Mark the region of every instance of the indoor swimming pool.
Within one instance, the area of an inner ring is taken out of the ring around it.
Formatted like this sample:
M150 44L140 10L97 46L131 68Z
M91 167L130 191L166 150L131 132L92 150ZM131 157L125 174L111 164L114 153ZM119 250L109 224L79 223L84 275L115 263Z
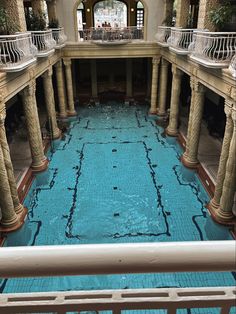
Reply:
M194 172L183 167L179 159L183 152L175 138L165 137L162 128L156 125L155 120L148 116L148 109L147 105L137 104L133 106L111 102L103 105L79 107L78 118L71 123L64 139L48 152L50 163L48 171L37 176L25 200L25 206L29 209L27 221L20 230L9 235L5 242L5 246L64 245L76 244L182 241L225 240L232 239L229 230L214 223L209 216L205 207L209 200L208 195ZM12 279L0 281L0 291L6 293L48 291L114 289L173 287L228 286L234 285L236 276L232 273L171 273L169 274L149 274L86 276L69 277ZM180 313L209 313L196 310L177 312ZM167 313L164 311L145 311L149 313Z

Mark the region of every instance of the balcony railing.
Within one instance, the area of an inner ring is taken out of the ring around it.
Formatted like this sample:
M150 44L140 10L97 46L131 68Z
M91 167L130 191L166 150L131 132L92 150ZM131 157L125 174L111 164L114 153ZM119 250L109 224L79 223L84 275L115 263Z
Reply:
M14 35L8 35L0 36L0 70L6 72L15 72L20 71L24 69L32 64L36 61L35 55L37 54L37 48L33 45L30 33L19 33Z
M38 50L37 57L46 57L53 53L55 50L56 42L53 38L52 34L52 30L48 30L44 31L32 31L31 33L32 37L32 41L35 46L36 46Z
M142 40L144 39L144 35L143 28L137 27L112 28L108 27L104 28L98 27L100 28L94 28L86 29L80 32L80 41L89 41L93 42L97 44L107 45L112 44L125 44L134 40Z
M206 67L213 68L224 68L228 67L231 59L236 51L236 32L216 32L198 31L194 31L193 42L190 47L191 53L190 58L196 62Z
M236 53L231 60L230 64L229 69L232 74L232 75L236 80Z
M168 40L168 45L169 43L170 50L175 52L178 54L185 55L189 54L189 50L188 49L193 40L193 35L194 29L187 29L175 28L171 28L171 34Z
M235 271L236 267L235 261L236 251L235 241L203 241L205 242L147 243L109 244L87 245L16 247L1 248L0 261L0 278L25 277L33 277L67 275L121 274L128 273L187 272ZM231 309L235 305L236 287L201 288L173 288L126 290L56 292L4 294L0 294L0 312L5 314L22 313L61 313L87 311L101 311L109 310L116 314L124 310L141 310L160 309L167 310L169 314L176 314L178 309L209 308L209 313L213 313L211 309L218 307L220 313L229 314Z
M64 32L64 28L56 28L52 29L52 34L54 41L55 39L56 44L55 49L59 49L65 46L65 43L67 39L67 37Z
M168 47L170 45L167 42L168 38L170 37L171 31L171 27L165 26L159 26L158 29L158 31L156 35L155 36L156 39L158 44L164 47Z

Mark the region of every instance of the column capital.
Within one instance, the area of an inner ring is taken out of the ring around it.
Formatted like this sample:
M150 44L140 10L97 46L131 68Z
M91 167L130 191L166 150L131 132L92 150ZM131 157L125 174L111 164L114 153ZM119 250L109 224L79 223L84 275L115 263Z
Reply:
M232 108L228 106L227 102L225 102L224 111L226 115L227 119L228 118L230 117L232 112Z
M5 105L4 107L0 112L0 126L4 125L6 116L6 110Z
M194 77L191 77L190 80L191 89L196 92L200 93L204 93L206 88L204 87L206 86L202 85L198 79Z
M55 65L56 68L61 68L62 66L62 61L60 59Z
M6 92L3 88L0 92L0 104L3 103L5 103Z
M178 76L182 76L183 75L183 71L182 71L174 64L172 64L172 71L173 75Z
M43 78L51 77L53 73L52 67L49 67L42 75Z
M20 94L26 97L30 97L34 95L36 91L36 82L37 81L33 80L31 81L30 81L28 86L26 86L21 92L20 90Z
M64 62L65 67L70 67L71 65L71 59L63 59L63 64Z
M169 63L166 59L162 58L161 59L161 66L164 67L168 67Z
M152 64L154 65L158 65L160 62L160 57L153 57L152 60Z

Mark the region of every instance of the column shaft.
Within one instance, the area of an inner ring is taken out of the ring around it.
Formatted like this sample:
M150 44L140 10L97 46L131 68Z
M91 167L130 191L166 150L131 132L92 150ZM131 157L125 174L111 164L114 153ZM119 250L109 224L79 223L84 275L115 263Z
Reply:
M76 116L77 114L77 112L75 110L74 101L73 88L72 77L71 60L64 60L65 69L66 79L67 92L68 100L68 112L67 110L68 116Z
M183 73L183 72L176 67L177 66L172 65L172 70L173 76L172 83L171 100L170 111L169 124L166 131L168 135L173 136L177 136L178 134L178 126L179 112L180 100L181 84L181 80Z
M176 15L176 27L183 27L183 28L187 27L189 15L190 0L180 0L177 2Z
M47 0L47 8L49 21L52 21L57 19L56 8L56 2L55 0L51 0L49 3Z
M62 68L62 62L60 61L56 63L55 69L56 67L57 86L58 92L58 97L60 113L60 117L63 118L67 118L66 105L65 90L63 73Z
M2 149L0 144L0 204L2 215L1 222L1 226L5 228L10 228L14 227L19 224L19 221L16 213L15 213L13 201L11 195L11 191L8 178L7 171L5 167L4 157L3 154Z
M152 69L152 79L151 96L151 105L149 113L152 114L156 114L157 112L157 98L158 80L158 67L160 60L160 58L154 57L152 61L153 66Z
M183 157L183 161L186 166L191 167L196 167L198 163L198 159L197 159L200 136L202 116L204 107L204 87L198 81L192 80L191 85L192 85L193 107L190 111L190 118L188 132L187 144L186 151ZM191 108L192 106L192 101L191 103Z
M57 139L60 137L61 133L57 125L56 115L55 106L54 94L52 80L52 67L43 74L43 81L45 97L45 101L47 110L48 118L50 127L50 131L53 139Z
M232 118L234 126L232 137L230 144L229 153L227 162L226 167L225 179L224 180L222 194L220 201L220 206L218 214L219 218L223 221L228 221L235 217L232 211L233 206L234 202L234 197L236 190L236 113L235 110L232 114Z
M163 116L161 115L165 115L166 111L166 107L167 91L168 73L168 62L164 59L162 58L161 64L160 81L160 89L159 87L160 93L159 100L158 115Z
M222 1L218 0L200 0L199 5L198 23L197 28L200 29L207 29L210 31L214 31L216 30L215 27L210 20L209 16L209 12L213 9L217 7L220 3Z
M2 151L4 159L5 166L7 173L10 189L14 207L16 214L22 214L24 210L24 208L20 202L17 190L17 188L15 179L13 166L11 160L10 151L7 140L5 127L4 124L6 115L6 111L4 110L0 115L0 144Z
M32 159L32 169L36 172L46 170L48 162L46 157L44 156L44 152L41 133L37 107L35 92L36 84L33 82L25 88L22 92L23 100L23 105L26 119L27 129L28 133Z
M226 124L223 142L222 145L221 153L220 158L218 169L216 184L215 189L214 196L210 203L210 207L213 209L218 209L220 205L220 200L222 193L223 185L225 177L226 168L227 160L228 160L230 144L233 132L233 123L231 115L231 111L229 107L225 104L225 111L227 119L226 120Z

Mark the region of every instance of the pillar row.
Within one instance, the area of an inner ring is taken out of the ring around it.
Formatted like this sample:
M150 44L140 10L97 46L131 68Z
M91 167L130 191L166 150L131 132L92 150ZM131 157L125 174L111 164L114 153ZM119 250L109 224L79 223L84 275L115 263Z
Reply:
M23 106L26 119L26 122L30 146L32 159L32 163L31 167L35 172L39 172L44 170L47 168L48 162L47 158L45 157L41 133L38 113L36 99L35 94L36 88L36 84L34 80L21 92L23 99Z
M48 118L50 125L50 132L52 136L53 139L57 139L60 137L61 133L57 125L56 114L55 107L55 103L53 87L52 78L52 68L48 70L42 75L43 79L44 90L45 96L45 100Z
M151 106L149 112L151 114L156 114L157 112L157 103L158 85L158 69L160 61L160 58L158 57L153 57L152 62L152 78L151 95Z
M74 99L73 91L72 74L71 63L71 59L64 59L63 61L65 66L66 82L67 91L68 101L68 108L67 112L68 116L76 116L77 114L76 110L75 112Z
M60 118L67 118L66 104L65 91L65 87L63 73L62 64L61 60L57 62L55 66L56 72L57 83L58 95L59 106L60 114L59 112Z
M183 73L183 72L174 65L172 65L172 71L173 75L172 82L171 99L170 110L169 124L167 128L166 133L171 136L177 136L178 134L178 127L179 111L180 101L181 81Z
M162 58L161 62L160 73L160 79L159 98L158 115L161 116L165 115L166 111L166 105L167 93L168 75L168 61Z
M4 162L8 178L9 185L10 187L11 195L14 207L15 212L20 215L24 212L24 208L22 204L20 202L17 190L17 187L14 174L14 171L11 159L9 146L7 140L5 126L6 111L5 109L1 112L0 117L0 144L2 151L4 159Z
M187 137L187 141L186 150L183 156L182 161L187 167L194 168L198 165L199 162L197 157L198 155L198 150L200 138L201 124L204 106L204 99L205 87L199 82L195 79L191 77L191 83L192 93L190 113L188 128Z

